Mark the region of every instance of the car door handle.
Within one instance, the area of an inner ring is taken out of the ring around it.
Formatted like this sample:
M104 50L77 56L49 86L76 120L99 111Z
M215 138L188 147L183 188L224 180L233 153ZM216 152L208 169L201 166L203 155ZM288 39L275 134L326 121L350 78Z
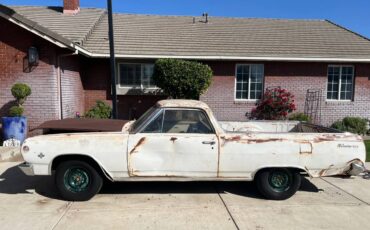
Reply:
M213 145L217 142L213 141L203 141L202 144L206 144Z

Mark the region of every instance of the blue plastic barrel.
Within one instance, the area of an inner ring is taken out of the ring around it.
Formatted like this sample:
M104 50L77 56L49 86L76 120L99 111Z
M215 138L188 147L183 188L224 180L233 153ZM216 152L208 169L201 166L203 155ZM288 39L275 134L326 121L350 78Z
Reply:
M3 139L6 140L13 138L19 140L22 144L25 139L27 135L27 118L25 117L2 117L2 123Z

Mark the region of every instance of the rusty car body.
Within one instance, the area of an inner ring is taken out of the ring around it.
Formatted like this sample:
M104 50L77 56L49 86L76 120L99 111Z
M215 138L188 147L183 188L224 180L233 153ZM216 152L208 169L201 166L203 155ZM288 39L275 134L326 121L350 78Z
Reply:
M336 130L293 121L259 121L237 122L218 122L210 109L204 102L188 100L164 100L159 102L136 121L131 121L124 124L120 131L72 133L42 135L29 138L22 144L22 154L26 163L20 167L27 175L51 175L61 162L72 159L76 159L88 162L105 176L112 181L142 181L165 180L177 181L200 180L240 180L244 181L253 180L261 170L275 168L293 169L300 173L315 177L343 174L356 175L363 171L365 158L365 147L361 136L355 134L340 132Z

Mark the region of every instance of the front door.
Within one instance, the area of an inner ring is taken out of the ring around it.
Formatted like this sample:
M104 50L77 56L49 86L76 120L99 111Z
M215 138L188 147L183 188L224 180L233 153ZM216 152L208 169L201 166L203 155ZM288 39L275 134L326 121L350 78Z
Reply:
M217 177L218 159L218 142L217 137L206 115L203 111L195 109L162 109L140 132L129 135L128 148L128 167L130 176L149 176L160 177L164 176L181 177Z

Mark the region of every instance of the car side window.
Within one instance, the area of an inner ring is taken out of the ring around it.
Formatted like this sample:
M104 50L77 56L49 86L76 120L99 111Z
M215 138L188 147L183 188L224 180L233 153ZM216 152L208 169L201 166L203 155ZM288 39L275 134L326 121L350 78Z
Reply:
M142 132L145 133L160 133L162 132L163 118L163 109L154 119L144 128Z
M163 123L162 133L194 133L207 134L214 133L213 129L206 116L203 111L195 110L177 110L169 109L165 110Z

